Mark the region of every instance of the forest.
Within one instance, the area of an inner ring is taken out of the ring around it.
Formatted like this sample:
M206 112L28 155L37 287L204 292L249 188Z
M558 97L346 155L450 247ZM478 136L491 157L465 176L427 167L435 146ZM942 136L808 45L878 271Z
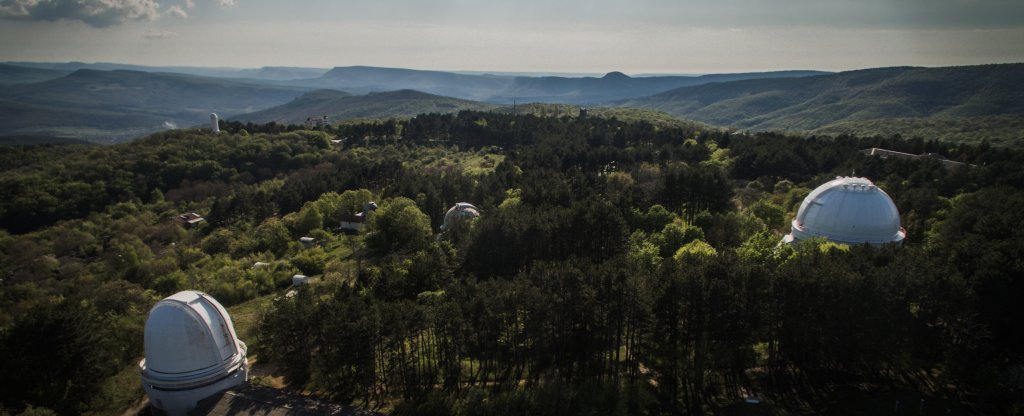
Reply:
M146 314L158 300L184 289L203 290L227 306L258 365L274 366L279 377L255 377L251 382L396 415L589 414L1018 414L1024 411L1024 311L1018 300L1024 285L1024 154L1012 148L900 137L796 136L773 133L733 133L696 123L464 111L454 114L422 114L407 120L353 122L311 132L292 125L222 122L220 135L197 129L169 130L127 144L10 146L0 152L0 414L120 414L143 396L138 376ZM802 200L813 188L837 176L866 176L893 197L908 235L902 246L849 246L814 239L795 245L779 244ZM914 154L931 153L966 164L948 169L934 159L879 159L859 152L872 146ZM439 231L446 211L457 202L471 202L482 210L480 218ZM380 205L365 230L352 235L339 230L340 222L372 200ZM195 212L206 219L194 228L177 221L179 215ZM297 272L317 279L288 295ZM300 237L316 238L313 247L299 242Z

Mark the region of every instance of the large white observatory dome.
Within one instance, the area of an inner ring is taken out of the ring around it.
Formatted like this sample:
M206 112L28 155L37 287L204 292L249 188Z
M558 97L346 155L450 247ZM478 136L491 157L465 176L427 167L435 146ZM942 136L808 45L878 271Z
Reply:
M170 415L185 414L194 407L198 401L244 382L247 378L246 345L237 338L230 316L221 304L207 294L196 291L182 291L159 302L151 309L144 330L145 357L139 364L143 386L150 398L152 406Z
M480 217L480 210L472 204L464 202L459 202L447 211L444 217L443 223L441 227L442 231L449 229L459 222Z
M866 178L848 177L839 177L814 189L803 201L791 226L792 233L783 240L789 242L817 237L822 237L834 242L848 244L867 244L880 245L890 243L901 243L907 234L900 224L900 215L891 198L883 191Z

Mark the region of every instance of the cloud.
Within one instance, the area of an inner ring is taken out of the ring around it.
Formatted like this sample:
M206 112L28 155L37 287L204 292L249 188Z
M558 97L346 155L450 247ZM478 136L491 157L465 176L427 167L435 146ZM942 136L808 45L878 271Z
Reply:
M9 19L42 21L75 20L81 21L93 27L107 27L131 21L153 21L159 17L158 4L156 0L0 0L0 17Z
M164 13L166 15L173 16L185 19L189 17L188 13L180 6L174 5L166 9Z
M230 7L235 5L235 0L216 0L217 3L222 7Z
M178 36L177 32L162 30L149 30L142 36L145 38L151 40L160 40L173 38Z
M191 9L195 7L195 1L193 0L186 0L185 2L186 8Z

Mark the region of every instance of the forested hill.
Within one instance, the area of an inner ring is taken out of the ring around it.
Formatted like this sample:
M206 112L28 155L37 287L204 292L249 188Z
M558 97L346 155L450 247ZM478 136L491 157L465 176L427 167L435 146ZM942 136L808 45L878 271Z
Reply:
M347 67L336 67L319 78L298 81L293 84L321 88L330 88L359 93L403 89L412 89L440 95L472 100L505 104L513 101L582 104L591 104L648 95L684 86L732 80L764 78L796 77L823 74L819 71L788 71L705 75L701 76L665 76L631 77L619 72L611 72L601 77L513 76L482 74L465 74L449 72L360 66Z
M694 119L714 124L754 130L844 131L855 133L867 128L885 129L890 121L898 119L907 130L901 133L907 137L919 133L932 138L949 133L930 127L930 122L956 126L958 119L977 128L949 138L968 140L974 135L989 135L1006 140L1023 138L1018 130L1007 128L1002 117L1016 117L1024 113L1024 64L994 65L933 68L902 67L870 69L798 78L744 80L682 88L643 98L625 101L620 105L656 109L681 117ZM991 122L978 125L987 117Z
M45 135L91 139L108 142L135 138L155 131L207 123L209 113L216 112L223 116L249 112L286 102L303 93L306 89L295 87L286 87L180 74L139 72L126 70L104 71L81 69L66 76L42 82L5 87L0 97L0 135Z
M4 64L0 64L0 85L5 85L24 84L44 81L61 77L70 73L70 71L66 71L38 68L33 68Z
M510 77L487 75L472 75L438 71L360 66L335 67L319 78L304 80L299 84L317 88L331 88L363 94L370 92L376 92L409 89L435 94L473 100L482 100L508 85L512 81Z
M665 76L631 77L619 72L611 72L602 77L516 77L512 85L490 97L490 101L505 102L517 99L521 102L554 102L584 104L599 103L648 95L686 86L701 85L716 82L765 78L779 78L802 77L825 74L820 71L794 71L724 74L712 74L697 76Z
M690 125L658 125L640 120L466 111L385 122L351 123L311 132L281 125L228 122L217 136L204 129L170 130L126 144L107 146L0 146L0 414L121 414L144 395L138 376L147 313L155 302L182 289L203 290L225 305L260 374L252 381L397 415L751 414L1017 414L1022 407L1023 335L1019 294L1024 292L1024 205L1024 151L925 140L737 134ZM778 243L804 197L821 183L856 170L891 195L909 236L900 247L844 246L811 239L797 248ZM859 152L873 146L915 154L932 153L973 165L948 169L934 159L879 159ZM480 218L439 230L448 208L463 200L481 208ZM380 204L364 230L352 236L337 227L370 200ZM194 212L206 218L195 227L181 223L179 215ZM310 275L315 283L293 289L294 274Z
M244 122L266 123L272 121L285 124L301 124L309 117L327 116L330 122L337 122L352 119L371 119L406 118L425 113L454 113L464 110L488 110L497 106L483 103L429 94L411 90L403 90L368 94L356 96L343 92L332 90L316 90L305 94L285 104L258 112L240 115L232 118Z

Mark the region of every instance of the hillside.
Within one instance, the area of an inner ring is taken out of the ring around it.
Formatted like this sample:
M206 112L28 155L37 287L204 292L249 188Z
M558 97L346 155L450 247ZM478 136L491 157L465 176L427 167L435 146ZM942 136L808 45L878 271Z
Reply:
M318 68L290 67L262 67L257 69L246 69L238 70L237 76L243 78L263 80L274 80L283 81L304 79L320 77L329 70Z
M12 146L25 145L52 144L89 144L89 142L71 138L67 138L44 136L0 136L0 145L8 145Z
M205 123L210 112L226 116L258 110L288 101L304 92L301 88L264 85L188 75L117 70L113 71L79 70L64 77L43 82L8 87L0 99L0 134L9 135L27 134L77 138L102 141L115 141L133 138L146 133L176 127L185 127Z
M360 66L335 68L318 78L298 81L290 84L312 87L337 89L359 93L408 89L464 99L506 104L516 100L520 102L551 102L575 104L591 104L654 94L680 87L732 80L771 77L799 77L825 73L818 71L789 71L758 73L718 74L699 76L673 76L631 77L619 72L611 72L602 77L514 76L483 74L465 74L448 72Z
M0 85L9 85L35 83L57 78L67 75L69 71L47 69L26 67L4 64L0 64Z
M458 74L449 72L361 66L333 68L321 77L303 81L301 85L319 88L341 89L355 93L364 93L408 89L472 100L483 100L511 84L512 78L499 76Z
M308 117L326 115L332 122L349 119L405 118L424 113L453 113L464 110L483 110L494 109L493 105L424 93L419 91L405 90L367 94L356 96L333 90L317 90L305 94L286 104L261 111L233 117L240 121L248 121L260 123L273 121L286 124L302 124Z
M581 104L599 103L649 95L685 86L702 85L707 83L749 79L802 77L827 73L819 71L780 71L776 72L725 74L713 74L698 76L667 76L631 77L619 72L611 72L600 78L594 77L569 78L565 77L517 77L511 86L491 97L492 101L510 101L515 98L521 101L558 102Z
M897 67L862 70L799 78L745 80L681 88L648 97L620 102L624 106L656 109L678 116L716 124L756 130L778 129L812 131L834 131L848 125L853 133L861 133L856 127L872 120L905 119L927 120L968 121L983 117L1024 113L1024 64L975 66L934 68ZM979 129L985 130L999 126L974 122ZM906 131L904 135L913 135L915 131Z
M140 358L157 363L166 356L145 347L153 338L147 315L157 301L184 290L201 290L225 306L247 352L251 384L393 414L646 414L912 414L933 415L1014 414L1022 405L1016 377L1024 366L1019 325L1024 315L1017 296L1024 288L1020 248L1024 246L1024 150L890 138L814 138L781 134L752 135L601 117L549 116L558 107L544 104L520 110L421 115L392 123L345 123L326 132L230 122L219 135L196 129L160 132L134 142L114 145L0 146L0 406L9 414L141 414ZM901 246L844 245L815 240L779 245L803 199L823 182L854 169L887 192L908 235ZM910 153L934 153L968 164L948 171L932 159L880 159L860 152L872 146ZM372 200L378 205L365 229L352 236L338 227ZM471 202L482 214L474 219L446 215L455 202ZM167 335L170 345L206 345L214 340ZM179 221L184 212L204 217L197 225ZM313 278L293 289L296 273ZM535 108L549 117L524 115Z
M284 81L319 77L328 70L325 68L289 67L274 66L255 68L196 67L188 66L150 66L100 62L94 63L72 62L5 62L4 64L28 68L54 70L62 72L66 74L83 69L103 71L125 70L155 73L171 73L209 77L271 81Z
M835 135L855 133L862 136L874 136L891 137L897 135L909 138L918 137L958 143L980 143L986 141L995 146L1024 148L1024 118L1019 115L995 115L964 118L933 117L921 118L896 118L861 120L850 120L834 123L811 131L811 133Z

